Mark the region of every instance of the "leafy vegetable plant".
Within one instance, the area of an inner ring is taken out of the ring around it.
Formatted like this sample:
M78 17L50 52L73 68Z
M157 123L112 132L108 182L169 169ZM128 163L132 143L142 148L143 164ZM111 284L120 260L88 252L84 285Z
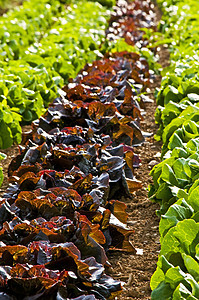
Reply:
M74 77L77 73L85 64L93 61L100 55L99 48L104 38L107 19L110 15L110 11L96 2L83 1L77 5L73 3L66 8L64 4L59 1L53 0L50 1L42 0L40 1L25 1L23 5L9 12L0 19L0 87L1 91L0 102L6 101L8 108L11 112L15 111L19 113L21 117L17 117L6 123L6 127L2 132L0 148L8 148L12 143L10 141L19 143L21 138L19 132L22 130L12 128L18 128L19 123L26 124L42 115L50 102L58 95L61 87L67 82L70 77ZM5 129L9 139L5 140ZM16 132L14 137L10 136L12 131ZM11 122L13 127L8 126Z
M198 264L199 220L198 216L199 208L198 204L199 196L198 187L199 149L198 145L199 133L199 126L198 103L199 99L198 70L198 51L197 47L198 33L198 20L195 13L198 7L198 2L193 0L186 1L186 5L183 1L160 1L164 12L163 20L160 27L164 33L166 39L170 39L171 61L171 65L162 72L164 76L162 82L161 87L157 95L157 100L158 108L156 114L156 122L160 124L160 127L156 137L163 140L162 155L163 160L159 165L155 166L151 173L153 177L154 183L150 186L149 194L152 199L159 202L161 206L158 212L161 216L160 227L159 226L160 234L161 249L157 265L157 269L151 279L152 299L199 299L198 287L199 274Z

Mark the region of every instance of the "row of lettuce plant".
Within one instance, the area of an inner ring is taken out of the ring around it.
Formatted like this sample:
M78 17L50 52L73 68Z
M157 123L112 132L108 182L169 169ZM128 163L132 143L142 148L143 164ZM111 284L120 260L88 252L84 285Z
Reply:
M199 299L199 196L199 104L198 33L199 33L198 26L199 22L197 16L199 9L199 2L192 0L184 1L159 1L159 2L163 11L163 19L160 25L167 41L170 41L171 59L171 65L163 71L163 76L161 87L157 95L157 102L158 106L156 114L156 121L160 126L156 137L163 140L162 155L163 161L154 167L151 173L153 177L154 182L149 189L149 195L151 199L161 204L158 213L162 217L159 225L161 248L156 270L151 279L152 299Z
M14 9L0 18L0 110L0 148L3 149L10 147L14 142L18 144L21 140L21 124L27 123L39 117L45 110L48 105L57 95L58 91L67 81L69 77L74 77L85 64L93 61L100 55L99 48L102 43L105 36L105 27L110 16L110 11L107 7L103 7L99 2L78 1L77 6L75 1L41 0L31 1L25 1L23 5ZM114 1L105 1L104 3L110 5ZM70 5L65 5L70 2Z

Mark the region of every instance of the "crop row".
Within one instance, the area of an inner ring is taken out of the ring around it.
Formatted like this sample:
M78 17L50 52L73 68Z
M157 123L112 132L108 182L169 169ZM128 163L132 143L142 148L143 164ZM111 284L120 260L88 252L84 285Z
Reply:
M192 0L186 1L186 5L183 1L171 1L158 1L164 12L161 27L167 41L170 41L171 59L171 65L163 71L164 75L160 89L157 96L157 102L158 106L156 114L156 121L160 126L156 137L163 140L162 155L163 161L154 167L151 173L154 183L150 186L149 195L153 201L160 203L160 209L158 213L162 217L159 225L161 248L156 270L151 280L152 296L152 300L165 299L199 299L199 185L199 95L198 40L198 28L199 22L195 15L199 10L199 6L198 1Z
M21 139L21 128L20 124L28 123L41 116L47 106L58 94L58 90L67 82L70 77L74 78L78 72L85 64L94 61L100 54L99 49L105 36L105 27L110 16L110 11L106 8L102 7L98 2L78 1L78 7L73 0L67 8L61 1L55 0L41 0L32 1L24 1L23 6L15 8L15 10L9 12L0 19L0 113L0 125L1 129L0 134L0 149L4 149L10 147L13 143L20 143Z
M142 117L137 94L145 91L150 82L150 72L148 62L137 53L124 51L112 54L86 65L71 82L64 86L60 96L53 101L44 115L32 123L32 130L24 135L23 144L18 155L11 162L8 172L10 185L0 201L0 244L1 282L0 297L6 297L13 300L24 299L75 299L79 300L114 299L121 291L121 283L104 274L109 265L107 251L125 251L136 254L136 250L130 242L129 237L132 232L126 225L127 218L126 205L120 201L121 196L130 197L132 193L141 187L141 182L137 181L134 175L134 168L139 167L140 159L133 153L133 146L141 144L145 139L139 125ZM115 21L109 25L109 32L114 32L116 24L118 33L120 25L125 30L125 24L136 19L144 6L145 10L142 20L153 21L150 2L146 1L129 3L122 1L115 11L113 17ZM145 41L137 28L139 37L135 43L132 36L131 44ZM140 100L143 105L146 97L140 95ZM133 26L132 35L136 32L136 26Z

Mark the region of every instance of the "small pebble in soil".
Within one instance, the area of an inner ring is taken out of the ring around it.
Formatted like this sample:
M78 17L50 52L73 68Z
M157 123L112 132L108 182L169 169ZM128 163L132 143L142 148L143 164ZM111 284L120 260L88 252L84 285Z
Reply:
M137 248L136 249L136 255L143 255L143 249Z
M137 224L137 221L127 221L127 225L129 226L133 226L133 225Z
M157 147L157 146L153 144L151 147L151 149L156 149Z
M158 230L159 226L151 226L151 229L154 230Z
M158 161L153 159L154 160L151 160L148 164L148 165L153 166L159 163Z
M151 160L148 164L148 167L151 168L158 164L159 162L155 160Z
M161 156L161 152L157 152L154 156L156 158L160 158Z

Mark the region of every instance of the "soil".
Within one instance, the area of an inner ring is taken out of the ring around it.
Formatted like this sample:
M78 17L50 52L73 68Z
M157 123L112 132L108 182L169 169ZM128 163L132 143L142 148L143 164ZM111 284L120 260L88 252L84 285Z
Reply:
M143 188L135 193L133 199L120 199L126 203L128 208L127 211L129 215L127 226L135 231L131 237L131 241L135 248L139 249L140 254L134 255L127 253L116 252L108 253L109 262L113 266L106 271L110 275L114 278L123 281L123 290L120 296L118 296L114 299L122 300L135 299L150 299L151 290L150 289L150 279L156 268L156 264L158 257L160 249L158 225L159 227L159 219L156 215L156 211L159 207L157 203L152 203L148 198L147 186L152 182L152 180L149 173L152 168L152 166L160 161L159 155L161 150L161 143L154 140L154 135L159 127L155 124L154 115L156 108L155 100L153 95L155 88L160 86L161 77L157 75L150 89L148 96L154 101L146 105L146 113L144 117L144 121L141 122L141 127L143 131L152 133L151 137L146 138L145 143L141 146L134 148L135 153L138 154L141 160L141 166L135 170L135 175L143 184ZM7 153L7 159L2 162L3 166L5 179L0 191L0 197L7 187L8 183L7 178L7 169L10 162L16 155L18 152L18 146L14 146L1 152ZM167 64L168 66L169 56L167 49L163 47L160 47L159 54L160 58L159 62L164 68ZM157 19L160 19L160 12L157 10Z

